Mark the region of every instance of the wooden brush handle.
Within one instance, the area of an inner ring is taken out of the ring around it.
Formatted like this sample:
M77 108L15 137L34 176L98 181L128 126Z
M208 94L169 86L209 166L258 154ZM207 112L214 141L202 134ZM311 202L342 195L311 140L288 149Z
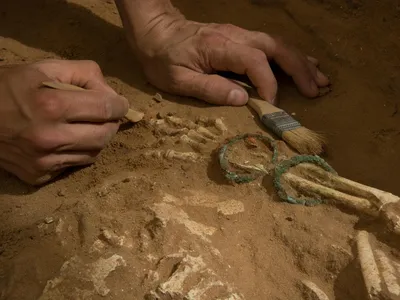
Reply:
M260 118L262 118L263 115L283 111L268 102L264 100L257 99L250 97L248 101L248 105L256 111Z
M47 82L42 82L42 85L52 88L60 90L71 91L85 91L85 89L81 87L69 84L59 82L45 81ZM143 117L144 113L131 109L129 109L127 114L125 116L128 120L135 123L140 121Z
M272 104L264 100L258 99L255 98L250 96L248 101L248 105L256 111L261 119L263 115L283 111L283 110L278 108ZM256 92L254 88L246 83L235 79L230 79L248 91L249 95L253 94L253 96Z

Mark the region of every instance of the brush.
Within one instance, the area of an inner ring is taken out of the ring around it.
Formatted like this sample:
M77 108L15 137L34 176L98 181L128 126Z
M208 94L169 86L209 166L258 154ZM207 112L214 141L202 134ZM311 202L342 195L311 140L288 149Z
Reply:
M322 154L325 150L326 144L326 140L324 136L309 129L303 126L290 115L283 110L275 106L264 100L253 98L255 97L249 97L248 106L255 110L263 124L275 134L286 142L301 154L310 155L317 155ZM232 80L251 92L255 91L251 86L243 82L236 80Z
M47 82L42 82L42 85L51 88L60 90L71 91L85 91L85 89L78 86L59 82L45 81ZM125 116L125 118L131 122L135 123L138 122L143 119L144 115L144 113L131 109L130 108Z

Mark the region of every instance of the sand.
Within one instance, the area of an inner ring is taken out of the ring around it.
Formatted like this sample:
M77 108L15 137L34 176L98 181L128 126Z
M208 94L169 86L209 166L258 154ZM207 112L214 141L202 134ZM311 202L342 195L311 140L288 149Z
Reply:
M378 230L377 222L353 211L326 204L311 207L287 204L278 201L269 178L235 186L224 180L212 151L227 137L242 133L263 131L248 108L214 107L196 100L169 95L155 89L147 83L124 38L120 20L113 1L82 0L78 1L14 0L0 4L0 64L23 63L46 58L91 59L99 63L110 85L130 100L132 105L146 113L145 121L133 125L125 124L94 165L69 172L57 181L39 189L27 186L5 172L0 172L0 299L184 299L297 299L308 299L301 281L312 281L332 299L367 299L354 247L355 230L363 229L375 231L382 242L395 246L395 241ZM400 2L391 0L378 1L350 0L225 1L221 0L188 1L176 0L175 4L191 19L204 22L234 23L247 29L279 34L307 53L319 58L322 70L332 79L332 93L313 100L302 98L289 78L279 76L279 105L308 128L326 133L329 139L329 148L325 159L343 176L400 195L397 170L400 165L400 116L398 109L400 94ZM149 124L149 119L170 114L195 122L199 117L222 118L229 131L223 135L210 126L217 138L208 142L198 162L170 160L144 155L150 150L192 151L191 147L179 142L179 135L171 136ZM163 97L161 103L150 98L158 91ZM395 247L388 250L397 254Z

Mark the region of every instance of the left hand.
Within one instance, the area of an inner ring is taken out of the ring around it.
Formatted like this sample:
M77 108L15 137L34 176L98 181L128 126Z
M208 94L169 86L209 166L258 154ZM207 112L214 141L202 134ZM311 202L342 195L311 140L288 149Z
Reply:
M214 104L238 106L247 104L248 98L247 92L241 87L233 82L214 73L218 71L229 71L239 74L246 74L257 89L259 96L274 104L277 92L277 83L268 61L274 60L287 74L291 76L302 94L308 97L317 97L320 88L329 85L329 79L317 69L318 63L316 59L302 54L294 48L287 45L279 38L274 38L267 34L260 32L249 31L229 24L205 24L187 20L180 14L161 16L153 21L150 29L130 40L143 66L145 74L151 83L162 90L184 96L194 97Z

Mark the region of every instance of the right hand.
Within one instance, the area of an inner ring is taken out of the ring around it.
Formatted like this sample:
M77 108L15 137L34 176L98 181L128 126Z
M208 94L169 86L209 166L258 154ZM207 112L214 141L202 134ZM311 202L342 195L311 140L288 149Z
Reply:
M118 121L128 112L128 101L116 93L105 81L101 71L97 64L91 61L44 60L40 62L26 65L17 65L0 67L0 166L27 183L36 185L45 183L69 167L87 165L93 163L100 151L106 146L116 133L119 127ZM42 81L57 81L84 87L86 91L64 91L47 88L42 86Z

